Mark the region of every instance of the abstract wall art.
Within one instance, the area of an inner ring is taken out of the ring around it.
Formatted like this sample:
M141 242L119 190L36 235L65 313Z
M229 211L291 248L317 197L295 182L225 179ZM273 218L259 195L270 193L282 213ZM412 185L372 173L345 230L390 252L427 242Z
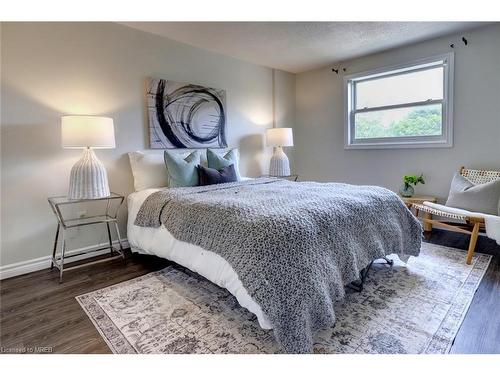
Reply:
M147 78L147 105L149 124L150 148L222 148L227 147L225 132L226 128L226 119L225 90L217 89L186 83L179 83L163 79Z

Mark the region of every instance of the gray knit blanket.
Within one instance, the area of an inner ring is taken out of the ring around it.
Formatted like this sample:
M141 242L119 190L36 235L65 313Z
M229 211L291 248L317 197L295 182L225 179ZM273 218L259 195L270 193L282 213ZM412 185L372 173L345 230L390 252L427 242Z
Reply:
M283 351L290 353L312 352L314 331L335 324L334 302L345 295L344 286L359 278L360 271L374 260L389 254L419 255L421 241L421 226L397 195L384 188L372 186L359 186L335 183L295 182L273 179L258 179L249 181L206 186L166 189L151 194L142 205L134 224L143 227L158 227L162 224L176 239L196 245L220 255L231 265L249 294L260 306L273 326L274 334Z

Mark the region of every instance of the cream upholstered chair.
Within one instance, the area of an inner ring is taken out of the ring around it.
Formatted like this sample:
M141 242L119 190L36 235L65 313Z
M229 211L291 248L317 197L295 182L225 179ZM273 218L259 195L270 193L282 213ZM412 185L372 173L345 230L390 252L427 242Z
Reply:
M444 211L427 206L424 204L412 204L413 209L415 207L417 218L420 211L441 217L440 219L426 218L421 219L426 223L458 232L471 235L470 239L466 261L467 264L471 264L472 258L474 253L479 231L485 229L485 222L483 217L463 215ZM460 174L476 184L486 183L500 178L500 171L484 170L468 169L464 167L461 167ZM445 219L450 219L457 220L460 222L446 222Z

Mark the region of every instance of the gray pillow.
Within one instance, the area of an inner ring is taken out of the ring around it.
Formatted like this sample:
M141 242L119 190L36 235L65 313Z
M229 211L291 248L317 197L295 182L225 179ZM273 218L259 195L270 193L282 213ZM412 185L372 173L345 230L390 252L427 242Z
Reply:
M475 184L458 173L454 177L451 184L449 196L446 203L446 206L482 213L496 215L500 215L500 178L487 183L481 184Z

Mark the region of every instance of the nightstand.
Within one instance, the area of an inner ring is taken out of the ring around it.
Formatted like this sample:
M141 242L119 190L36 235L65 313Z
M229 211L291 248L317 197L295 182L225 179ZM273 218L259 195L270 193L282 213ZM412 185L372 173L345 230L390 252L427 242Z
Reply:
M294 181L294 182L298 181L298 177L300 177L296 174L291 174L293 175L285 176L279 176L263 175L259 176L262 177L274 177L280 179L285 179L290 181Z
M110 196L97 199L69 199L65 196L49 197L48 202L57 220L57 226L53 248L51 270L55 266L59 271L59 281L62 283L63 273L67 271L117 258L124 258L123 245L119 230L117 216L124 199L122 195L111 193ZM109 245L90 250L73 252L67 255L67 243L66 231L90 225L105 225L107 230L108 244ZM110 256L105 258L72 266L65 267L65 260L70 258L88 254L106 249L110 249ZM111 226L114 226L117 236L118 244L118 248L114 248L111 236ZM60 233L61 235L61 248L60 253L56 256Z
M400 197L403 201L407 207L407 208L411 210L412 206L412 204L421 204L425 201L435 203L437 203L437 198L432 196L419 196L415 195L417 196L408 197L404 197L400 196ZM424 222L423 227L425 232L426 231L432 231L432 224ZM424 217L424 218L431 219L432 219L432 214L425 212L423 213ZM418 212L414 212L415 215L418 219Z

